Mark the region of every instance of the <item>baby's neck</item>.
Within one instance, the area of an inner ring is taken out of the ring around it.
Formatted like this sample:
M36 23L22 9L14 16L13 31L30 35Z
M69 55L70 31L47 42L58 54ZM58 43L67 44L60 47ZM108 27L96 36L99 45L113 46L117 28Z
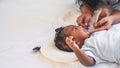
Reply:
M84 46L84 41L88 38L81 40L80 41L79 47L82 48L83 44Z

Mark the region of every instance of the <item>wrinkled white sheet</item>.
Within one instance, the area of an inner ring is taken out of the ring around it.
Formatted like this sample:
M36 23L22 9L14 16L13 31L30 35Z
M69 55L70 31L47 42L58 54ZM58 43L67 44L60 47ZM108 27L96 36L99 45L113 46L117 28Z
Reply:
M69 11L73 10L74 6L75 8L74 1L75 0L0 0L0 68L84 68L79 62L67 63L61 63L55 62L46 58L39 53L36 53L32 52L32 48L36 46L39 46L42 42L42 40L45 40L53 36L54 29L58 26L58 19L59 21L63 21L63 20L61 20L62 15L66 14ZM117 68L116 64L101 64L95 67L96 68ZM67 19L70 19L65 17L66 18L64 21Z

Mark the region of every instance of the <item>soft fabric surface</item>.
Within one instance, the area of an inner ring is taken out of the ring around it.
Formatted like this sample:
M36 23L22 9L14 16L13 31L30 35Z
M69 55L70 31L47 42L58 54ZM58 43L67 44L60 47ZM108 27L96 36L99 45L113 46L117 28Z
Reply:
M75 22L75 18L69 17L69 13L70 15L74 15L76 13L71 13L75 8L76 10L74 2L76 0L0 0L0 10L1 8L0 15L0 68L86 68L83 66L78 62L74 62L64 63L56 62L47 58L40 53L41 52L34 53L31 49L37 46L44 46L42 45L45 40L47 40L53 36L54 36L54 29L58 27L58 25L63 23L63 18L64 20L64 22L70 22L74 20ZM108 63L104 63L95 66L92 68L120 68L117 64ZM75 17L77 16L76 14Z
M49 39L48 37L47 40L42 41L41 47L40 51L42 54L43 55L51 60L58 62L68 63L69 62L74 62L78 61L78 60L75 54L73 53L75 52L67 52L60 50L56 47L54 43L55 29L62 26L73 25L77 25L76 21L77 17L81 14L79 10L79 9L76 8L78 7L73 7L75 8L71 8L71 10L70 10L66 13L63 15L59 17L58 18L56 25L57 25L53 31L54 31Z
M77 57L75 56L74 52L66 52L58 49L58 48L56 48L56 46L54 45L54 42L53 42L54 40L51 38L45 41L45 44L43 44L43 46L42 45L40 51L42 54L43 55L49 59L57 62L63 62L64 63L74 62L78 60ZM44 42L43 43L44 43Z
M96 60L96 64L98 64L104 62L111 61L109 62L114 62L120 64L120 59L119 61L120 57L119 58L120 54L120 45L119 47L120 41L119 43L120 39L120 29L119 31L120 27L120 24L114 24L116 25L112 25L109 30L105 30L93 33L87 40L86 38L84 45L83 44L82 50L85 51L86 54L92 57Z
M73 63L74 62L66 63L59 63L48 59L39 53L35 53L31 50L36 46L40 46L41 45L43 40L46 40L51 37L51 34L52 36L57 25L58 17L65 14L69 11L71 10L71 8L75 7L74 4L74 0L0 0L0 10L1 8L0 15L0 68L78 68L82 66L78 63L77 62Z

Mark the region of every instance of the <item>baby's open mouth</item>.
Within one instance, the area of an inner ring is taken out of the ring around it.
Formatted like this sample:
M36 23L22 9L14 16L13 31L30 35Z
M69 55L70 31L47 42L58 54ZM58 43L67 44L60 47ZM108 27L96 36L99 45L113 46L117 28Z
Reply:
M83 29L84 32L88 32L88 30L84 28Z

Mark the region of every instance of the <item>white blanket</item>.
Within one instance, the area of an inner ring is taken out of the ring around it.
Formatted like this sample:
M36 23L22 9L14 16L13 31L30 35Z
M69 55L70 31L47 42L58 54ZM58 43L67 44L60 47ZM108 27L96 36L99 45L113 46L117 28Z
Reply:
M52 36L54 35L54 29L58 27L58 25L62 23L67 22L68 25L69 21L73 23L72 21L76 22L75 21L75 18L72 18L75 13L70 11L73 11L75 8L76 10L74 2L76 0L0 0L0 10L1 8L0 15L0 68L85 68L79 62L63 63L56 62L49 59L45 57L40 53L36 53L32 52L32 48L33 48L36 46L42 45L43 42L42 41L46 40ZM104 64L97 65L93 68L119 68L119 66L115 64L106 63L102 63ZM74 16L77 17L77 15Z
M63 52L57 49L56 48L53 43L51 43L50 44L50 40L53 42L54 37L55 33L53 32L52 34L54 35L50 37L52 38L47 39L49 40L49 42L45 41L48 42L42 45L43 47L44 48L41 47L42 50L43 48L42 53L43 55L49 59L50 59L57 62L62 62L67 63L73 61L71 62L80 64L80 67L84 68L82 67L87 68L85 67L78 62L78 61L79 60L75 61L76 60L76 56L75 58L73 54L74 53L69 53L68 51L69 54ZM58 19L58 24L57 22L58 27L57 25L56 28L62 26L71 25L72 24L76 25L76 20L79 15L80 15L80 11L78 9L74 9L70 11ZM90 67L91 68L119 68L120 66L120 65L118 65L114 63L100 63L102 64L98 64L94 66ZM120 24L114 26L110 29L113 30L119 29L118 28L120 25ZM47 43L47 48L46 46ZM72 55L73 57L71 57Z

